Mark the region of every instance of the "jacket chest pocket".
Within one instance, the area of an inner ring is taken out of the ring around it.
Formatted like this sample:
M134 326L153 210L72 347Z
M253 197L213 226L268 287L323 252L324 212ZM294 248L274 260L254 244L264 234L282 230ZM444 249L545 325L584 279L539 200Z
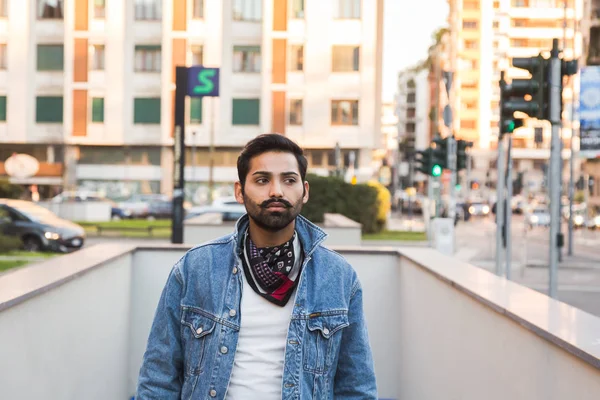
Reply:
M337 356L341 340L343 329L349 325L347 312L334 315L314 315L307 320L307 332L305 333L303 349L304 357L304 367L305 371L317 374L324 374L328 372Z
M204 354L209 341L215 329L217 323L212 319L190 308L184 307L182 315L182 342L184 354L185 370L187 375L199 375L202 370L204 358Z

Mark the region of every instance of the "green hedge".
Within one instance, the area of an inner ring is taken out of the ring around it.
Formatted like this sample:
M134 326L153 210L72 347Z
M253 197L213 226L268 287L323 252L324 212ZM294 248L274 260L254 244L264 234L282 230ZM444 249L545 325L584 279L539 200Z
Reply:
M11 184L8 180L4 179L0 179L0 198L19 199L25 190L20 186L15 184Z
M17 237L2 235L0 232L0 253L5 253L11 251L20 249L22 245L21 240Z
M383 227L377 220L378 207L377 192L376 188L363 184L353 185L345 182L339 178L331 177L322 177L310 174L306 178L310 186L310 194L309 201L303 207L302 215L306 217L313 222L318 223L324 222L324 213L339 213L353 220L362 224L362 229L363 233L375 233L380 231Z

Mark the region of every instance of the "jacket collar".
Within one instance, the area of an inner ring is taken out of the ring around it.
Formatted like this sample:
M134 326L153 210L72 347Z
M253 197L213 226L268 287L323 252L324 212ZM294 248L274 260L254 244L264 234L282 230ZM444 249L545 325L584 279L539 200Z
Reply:
M325 240L328 235L320 228L301 215L296 218L295 228L303 248L305 257L310 256L319 245ZM235 229L233 236L236 252L240 255L244 235L249 225L249 216L245 213L236 223Z

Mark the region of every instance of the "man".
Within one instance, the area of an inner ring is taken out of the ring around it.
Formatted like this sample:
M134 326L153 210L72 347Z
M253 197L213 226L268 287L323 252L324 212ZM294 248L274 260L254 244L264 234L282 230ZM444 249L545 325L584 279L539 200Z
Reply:
M300 147L282 135L268 134L256 137L245 146L237 161L239 181L234 184L237 202L244 204L247 212L237 223L234 234L193 248L173 268L159 302L140 373L137 399L226 399L230 400L321 399L377 399L372 357L362 307L362 290L356 273L340 255L321 246L327 234L298 214L309 197L309 184L305 180L307 162Z

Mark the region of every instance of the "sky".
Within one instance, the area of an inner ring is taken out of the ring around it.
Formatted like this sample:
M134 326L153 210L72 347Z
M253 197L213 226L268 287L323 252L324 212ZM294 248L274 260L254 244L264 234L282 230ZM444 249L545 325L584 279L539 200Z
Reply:
M410 67L426 57L427 50L432 42L431 35L440 27L447 26L448 7L447 0L385 0L384 7L383 82L382 97L385 102L392 101L396 90L396 81L398 72L406 67Z

